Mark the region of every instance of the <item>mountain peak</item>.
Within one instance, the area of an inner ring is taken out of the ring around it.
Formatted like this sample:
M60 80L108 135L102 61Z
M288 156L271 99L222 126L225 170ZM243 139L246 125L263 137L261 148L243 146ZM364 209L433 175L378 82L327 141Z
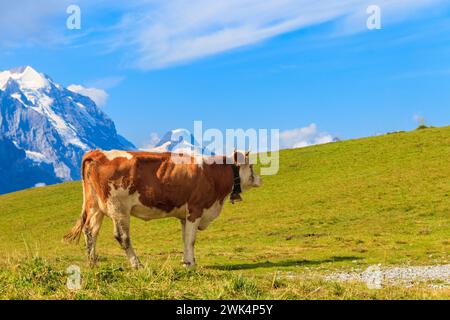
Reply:
M26 65L28 66L21 66L13 68L9 70L7 70L11 73L17 74L21 74L28 70L31 71L38 72L35 69L30 66Z
M185 141L190 144L194 145L195 144L195 140L193 136L188 130L184 129L175 129L167 132L164 135L156 145L155 147L159 147L169 142L173 144L175 143L179 143L183 141Z
M52 167L54 180L47 177L39 182L52 183L56 180L61 181L79 179L80 165L83 154L89 149L134 149L133 145L117 133L114 123L105 113L98 109L93 101L82 95L77 95L55 82L48 76L29 66L24 66L0 72L0 137L4 137L11 141L17 149L23 150L27 160L32 161L32 165L47 165ZM0 170L2 164L0 160Z
M212 152L208 149L199 144L195 139L194 135L185 129L175 129L167 132L154 147L146 150L156 152L179 152L191 154L192 153L203 155L214 155L214 152Z
M19 85L21 89L25 89L34 90L45 88L49 86L49 80L44 74L40 73L30 66L23 66L0 72L0 90L3 90L6 86L7 82L11 80L16 81Z

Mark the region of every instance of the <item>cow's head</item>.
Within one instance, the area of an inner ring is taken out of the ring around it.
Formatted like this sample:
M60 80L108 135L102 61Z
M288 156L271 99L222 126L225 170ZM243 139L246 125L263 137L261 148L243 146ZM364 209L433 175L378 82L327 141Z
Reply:
M261 178L255 173L253 165L250 160L250 153L248 152L235 151L233 156L235 164L239 167L239 173L241 184L242 191L245 191L252 187L259 187L261 184Z

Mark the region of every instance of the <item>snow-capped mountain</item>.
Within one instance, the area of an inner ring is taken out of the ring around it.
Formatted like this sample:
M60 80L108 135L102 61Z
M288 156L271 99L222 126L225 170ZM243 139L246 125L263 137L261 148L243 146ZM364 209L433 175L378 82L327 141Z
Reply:
M167 132L159 141L153 148L147 149L148 151L159 152L173 152L193 154L210 155L215 155L210 150L202 146L197 142L192 134L188 130L184 129L176 129Z
M79 179L81 158L86 151L98 148L107 150L112 149L135 149L134 145L121 136L117 134L114 123L90 98L71 91L54 81L49 77L28 66L0 72L0 138L11 148L11 142L19 151L24 153L27 160L24 165L32 163L33 168L39 167L52 168L53 179L46 178L39 182L50 183ZM0 157L0 169L7 166Z
M53 166L44 162L35 162L27 158L25 151L16 147L16 146L12 141L0 137L0 193L6 193L34 186L56 183L62 181L55 176Z

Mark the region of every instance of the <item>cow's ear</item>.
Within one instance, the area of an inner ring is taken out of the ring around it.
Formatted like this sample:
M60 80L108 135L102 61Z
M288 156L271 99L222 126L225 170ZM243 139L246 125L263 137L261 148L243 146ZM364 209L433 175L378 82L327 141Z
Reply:
M249 164L250 162L250 151L247 151L245 154L245 164Z
M240 165L245 164L246 159L245 154L239 151L235 150L233 155L233 159L235 164Z

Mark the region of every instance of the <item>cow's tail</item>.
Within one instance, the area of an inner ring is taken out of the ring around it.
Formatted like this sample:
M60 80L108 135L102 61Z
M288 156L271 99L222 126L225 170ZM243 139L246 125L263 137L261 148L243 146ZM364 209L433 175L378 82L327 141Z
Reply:
M86 164L92 160L88 157L85 156L82 161L82 166L81 173L83 193L83 202L82 207L81 214L77 222L67 234L63 237L64 242L69 243L78 243L84 226L85 226L87 218L86 205L86 184L88 183L87 178L88 180L86 169Z

